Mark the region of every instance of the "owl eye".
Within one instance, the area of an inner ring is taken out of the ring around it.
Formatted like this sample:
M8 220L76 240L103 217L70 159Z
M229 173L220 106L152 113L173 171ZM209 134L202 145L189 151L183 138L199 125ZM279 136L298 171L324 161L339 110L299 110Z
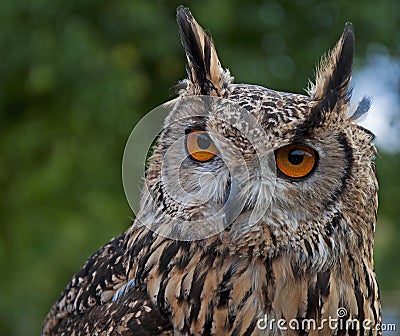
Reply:
M276 150L275 154L277 167L280 172L287 177L294 179L300 179L305 177L311 173L315 167L317 162L317 155L316 151L309 147L304 145L296 144L292 144L283 147Z
M213 142L207 133L207 132L200 130L190 130L186 136L186 149L191 159L195 161L202 162L206 162L214 158L218 151Z

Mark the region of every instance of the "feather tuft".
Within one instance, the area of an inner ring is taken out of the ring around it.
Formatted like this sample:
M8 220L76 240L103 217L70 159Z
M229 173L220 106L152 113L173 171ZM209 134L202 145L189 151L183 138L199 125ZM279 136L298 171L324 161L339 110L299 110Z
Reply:
M229 87L233 80L228 69L223 69L219 60L217 54L213 41L205 32L193 17L189 9L181 6L177 10L177 20L181 35L182 44L185 51L188 63L187 71L190 82L183 82L187 84L186 89L190 94L200 95L206 95L221 96L225 97L229 95Z

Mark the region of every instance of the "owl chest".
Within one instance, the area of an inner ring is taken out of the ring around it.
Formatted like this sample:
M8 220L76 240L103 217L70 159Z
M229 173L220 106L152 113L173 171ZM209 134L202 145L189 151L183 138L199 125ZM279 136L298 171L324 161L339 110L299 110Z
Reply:
M338 308L344 307L356 317L361 312L375 323L379 312L379 306L372 311L370 302L357 300L353 286L355 275L359 280L360 289L365 285L359 267L345 267L339 272L334 268L316 273L306 272L292 266L293 258L288 255L281 255L272 259L260 258L250 258L228 255L223 256L210 253L195 253L184 257L178 253L166 263L163 254L157 256L158 263L148 260L145 269L147 275L142 279L150 298L170 320L176 335L298 335L298 330L287 330L283 332L278 322L283 319L287 322L299 323L304 319L313 319L319 327L322 318L336 317ZM332 335L332 330L325 325L323 330L318 330L317 335Z
M161 272L156 269L147 276L147 290L150 297L169 315L176 335L233 335L252 334L257 335L268 334L257 327L257 321L264 316L271 307L269 296L274 292L268 283L267 266L260 260L239 259L231 256L223 258L203 255L204 256L194 256L185 267L179 267L178 263L167 272Z

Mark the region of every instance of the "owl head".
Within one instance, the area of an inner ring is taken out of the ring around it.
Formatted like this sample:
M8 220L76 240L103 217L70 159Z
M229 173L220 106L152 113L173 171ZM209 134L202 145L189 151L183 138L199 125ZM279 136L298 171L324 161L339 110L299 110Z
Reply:
M349 106L351 93L350 84L354 54L354 35L351 23L346 24L340 39L329 54L323 58L316 72L315 84L310 85L307 95L281 92L255 85L235 83L229 71L222 66L213 42L196 21L188 9L181 7L177 9L177 19L186 56L188 77L178 84L179 97L162 106L168 113L149 162L141 204L137 219L152 230L171 239L189 240L207 245L210 240L215 245L244 255L250 253L273 255L285 251L296 254L299 263L307 262L310 267L320 268L344 250L357 249L363 243L372 248L372 241L365 241L373 236L377 203L376 195L377 187L374 167L375 149L372 143L373 134L357 124L357 119L368 111L370 103L365 97L355 109ZM336 243L345 240L345 248Z

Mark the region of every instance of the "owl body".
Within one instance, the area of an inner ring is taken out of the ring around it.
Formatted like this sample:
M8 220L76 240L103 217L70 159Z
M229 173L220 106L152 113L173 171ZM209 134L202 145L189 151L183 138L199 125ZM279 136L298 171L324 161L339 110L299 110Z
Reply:
M376 327L381 321L379 293L373 263L373 245L377 205L377 183L374 164L373 134L356 124L356 119L368 110L368 101L364 99L354 111L349 108L349 86L354 50L354 37L351 26L347 25L338 43L318 69L316 81L307 95L279 92L253 85L234 84L229 72L222 68L213 44L186 8L179 8L177 17L188 62L188 78L179 84L179 98L174 102L150 160L140 206L135 222L127 231L107 244L92 256L75 276L50 311L43 326L42 335L381 335ZM174 191L177 175L182 188L178 196Z

